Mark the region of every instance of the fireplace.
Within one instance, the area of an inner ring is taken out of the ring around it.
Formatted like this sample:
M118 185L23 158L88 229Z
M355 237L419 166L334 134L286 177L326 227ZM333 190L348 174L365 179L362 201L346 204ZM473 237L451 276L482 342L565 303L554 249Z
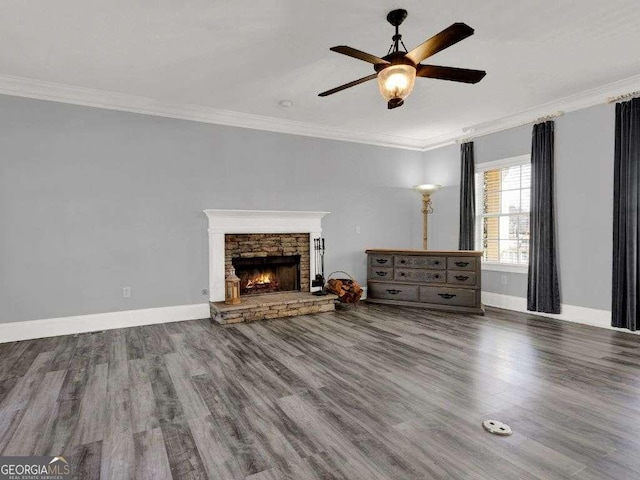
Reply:
M289 256L274 256L247 258L236 258L232 259L232 264L235 269L237 275L240 279L240 294L244 296L279 292L296 291L300 291L300 255L291 255Z
M240 296L292 291L301 291L305 292L310 290L310 239L307 233L273 233L269 234L225 234L225 271L227 275L233 266L237 276L241 279Z
M209 272L210 302L219 302L225 299L225 279L229 272L234 258L255 258L281 255L286 256L301 255L300 268L299 291L306 292L318 290L320 287L311 287L310 281L316 274L314 262L310 262L310 254L313 250L313 240L322 236L321 219L329 212L248 210L211 210L204 211L208 218L209 254ZM254 239L266 243L259 248L253 246L247 250L247 242L254 243ZM267 244L267 235L273 240L273 236L280 237L280 241L277 245Z

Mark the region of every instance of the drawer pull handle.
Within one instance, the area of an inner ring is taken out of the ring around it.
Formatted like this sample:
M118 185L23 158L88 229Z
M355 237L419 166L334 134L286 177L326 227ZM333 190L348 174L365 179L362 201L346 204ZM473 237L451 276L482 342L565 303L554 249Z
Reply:
M469 279L469 276L459 275L454 277L459 281L465 281Z
M405 260L401 260L400 262L401 264L405 264L407 262Z
M403 277L407 274L405 272L401 272L400 275L401 276Z
M437 294L444 299L451 299L457 296L454 294L449 294L439 293L441 294Z
M455 262L455 265L459 267L465 267L469 265L469 262Z
M388 260L386 259L376 259L376 262L379 264L384 264L388 262Z
M378 271L374 273L379 276L384 277L387 275L387 272L382 271Z
M389 294L394 295L396 295L402 292L401 290L393 289L388 289L386 290Z
M439 279L440 277L440 275L439 274L435 274L434 277L435 279Z
M434 265L439 265L440 263L440 261L434 261Z

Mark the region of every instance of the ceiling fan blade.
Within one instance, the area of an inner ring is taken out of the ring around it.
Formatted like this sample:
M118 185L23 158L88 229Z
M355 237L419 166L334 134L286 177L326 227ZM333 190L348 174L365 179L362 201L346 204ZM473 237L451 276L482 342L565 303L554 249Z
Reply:
M373 79L377 77L377 74L374 74L367 76L351 82L321 93L319 95L320 97L324 97L338 92L357 85Z
M390 62L378 57L347 46L337 46L330 48L330 50L339 53L361 60L371 63L375 65L380 64L389 64Z
M416 64L433 55L449 47L474 34L474 29L463 23L455 23L444 30L437 34L409 52L406 56L408 58Z
M445 80L474 84L483 79L486 74L485 71L459 68L431 65L421 65L423 64L417 66L417 71L416 76Z

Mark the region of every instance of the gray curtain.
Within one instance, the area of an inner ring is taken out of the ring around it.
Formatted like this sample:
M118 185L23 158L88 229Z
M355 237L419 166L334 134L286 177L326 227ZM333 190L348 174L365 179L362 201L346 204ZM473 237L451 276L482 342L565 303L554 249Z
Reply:
M461 143L461 170L460 193L460 210L459 233L459 250L474 250L475 240L475 172L474 159L473 142Z
M554 187L554 121L543 122L533 126L531 162L532 170L530 228L530 234L527 305L528 310L549 313L560 313L560 298L556 256L555 232Z
M614 171L614 202L613 247L612 310L612 326L629 329L635 331L637 327L638 317L639 259L639 243L638 206L640 193L640 98L616 104L616 125Z

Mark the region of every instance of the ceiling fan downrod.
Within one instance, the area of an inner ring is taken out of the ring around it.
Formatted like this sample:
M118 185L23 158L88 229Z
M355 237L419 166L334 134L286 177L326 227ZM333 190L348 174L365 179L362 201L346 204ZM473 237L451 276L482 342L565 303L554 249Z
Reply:
M388 51L387 55L398 52L400 49L400 43L406 53L407 49L402 40L402 36L399 32L399 27L407 17L408 13L405 9L397 9L388 13L387 20L391 25L395 27L395 34L392 38L392 43Z

